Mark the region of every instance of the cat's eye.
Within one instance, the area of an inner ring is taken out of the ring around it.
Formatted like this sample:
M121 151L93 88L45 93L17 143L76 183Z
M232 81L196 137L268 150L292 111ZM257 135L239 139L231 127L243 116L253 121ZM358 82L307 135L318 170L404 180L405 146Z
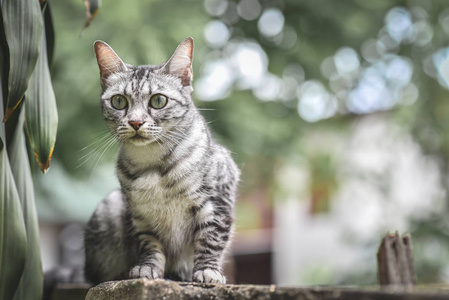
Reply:
M159 94L155 94L157 95L153 95L150 100L150 106L155 109L161 109L167 105L168 100L166 96Z
M127 107L127 102L126 98L122 95L114 95L111 99L111 103L112 107L116 109L121 110Z

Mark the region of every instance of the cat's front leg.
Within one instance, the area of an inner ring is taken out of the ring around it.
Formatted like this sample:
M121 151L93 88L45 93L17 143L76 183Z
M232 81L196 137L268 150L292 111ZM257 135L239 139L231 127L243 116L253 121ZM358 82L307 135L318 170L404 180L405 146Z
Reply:
M146 233L138 233L139 245L139 256L138 263L133 267L131 269L129 273L129 277L134 279L137 278L142 278L155 279L164 277L164 272L166 259L164 254L162 245L153 235Z
M223 253L227 246L231 232L232 225L231 208L228 206L229 212L228 214L220 214L216 209L206 222L198 224L195 230L194 240L195 244L194 258L193 281L203 283L226 283L226 277L222 274ZM224 206L222 207L221 213L226 210Z

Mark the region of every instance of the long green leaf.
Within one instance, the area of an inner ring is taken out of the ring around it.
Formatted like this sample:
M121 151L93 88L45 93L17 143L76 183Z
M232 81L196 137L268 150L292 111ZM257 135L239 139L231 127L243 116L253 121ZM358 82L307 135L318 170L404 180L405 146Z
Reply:
M9 57L9 50L6 39L4 27L2 14L0 14L0 57L1 79L1 83L3 87L3 92L2 96L4 101L3 102L3 107L6 107L7 103L6 103L8 92L7 85L8 87L8 81L10 64ZM18 117L20 114L21 105L19 104L17 108L9 117L6 123L5 132L6 137L5 144L8 145L14 133L15 129L17 125Z
M43 274L40 253L38 223L37 212L36 212L34 192L33 184L29 162L26 147L24 131L24 112L22 109L17 128L11 143L8 147L8 151L13 174L18 192L21 202L25 224L27 237L27 253L25 267L18 287L14 297L15 300L36 300L41 298L43 290Z
M9 65L10 67L9 58L9 48L7 44L5 32L4 28L3 15L4 14L0 14L0 68L1 72L0 74L1 80L1 84L4 88L1 97L2 95L3 101L3 107L6 107L7 103L7 94L8 96L7 89L9 73Z
M53 23L52 19L52 15L50 7L50 3L46 2L45 5L43 12L44 23L46 39L47 53L49 67L51 67L53 59L54 50L55 42L55 35Z
M5 110L4 123L22 100L28 85L30 77L34 69L39 55L41 35L43 23L40 6L38 0L3 0L2 7L2 12L6 38L9 49L9 61L10 65L8 83L8 92L7 105Z
M26 130L28 134L29 141L41 170L45 173L49 168L56 138L58 119L56 101L51 81L47 57L45 33L42 31L41 52L36 67L31 77L28 89L25 96L25 118Z
M12 299L18 285L24 268L26 255L27 245L26 235L22 209L7 154L6 148L4 144L5 138L5 132L4 123L0 124L0 137L3 146L0 152L0 195L1 199L0 204L0 299ZM3 99L0 99L1 110L0 111L0 116L3 117Z

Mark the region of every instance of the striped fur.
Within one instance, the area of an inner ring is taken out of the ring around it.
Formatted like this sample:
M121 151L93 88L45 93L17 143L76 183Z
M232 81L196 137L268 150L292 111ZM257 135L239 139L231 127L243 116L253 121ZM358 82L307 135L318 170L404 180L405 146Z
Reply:
M168 62L155 66L133 66L123 63L111 48L102 42L96 42L95 47L103 86L102 99L103 115L111 131L120 143L120 148L117 161L117 174L122 188L110 194L98 207L87 225L85 236L86 256L85 274L87 279L94 283L117 279L146 277L152 279L162 277L180 280L213 283L226 283L222 271L224 252L228 248L233 226L233 210L236 193L239 171L227 150L213 141L205 121L193 104L191 93L193 40L189 37L182 42ZM169 99L163 109L154 109L149 104L151 96L160 93ZM111 99L115 95L126 96L128 106L123 110L113 108ZM129 122L143 123L137 130Z

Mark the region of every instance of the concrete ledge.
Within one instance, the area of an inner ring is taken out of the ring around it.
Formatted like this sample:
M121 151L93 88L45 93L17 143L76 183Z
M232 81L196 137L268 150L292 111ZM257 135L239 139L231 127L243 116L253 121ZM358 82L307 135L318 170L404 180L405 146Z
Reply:
M86 284L75 284L71 283L63 284L59 283L56 287L52 292L51 295L47 295L48 299L44 296L43 300L49 299L52 300L84 300L88 292L92 285Z
M136 280L114 281L103 283L90 289L87 294L86 300L144 300L161 299L165 300L192 299L204 300L217 299L281 299L288 300L292 299L303 300L319 300L323 299L330 300L429 300L445 300L449 299L449 292L441 290L423 291L401 291L392 289L386 290L342 288L327 288L315 287L309 288L295 287L291 288L285 287L278 287L274 285L267 286L247 285L228 285L200 284L170 281L161 279L155 280L140 279Z

